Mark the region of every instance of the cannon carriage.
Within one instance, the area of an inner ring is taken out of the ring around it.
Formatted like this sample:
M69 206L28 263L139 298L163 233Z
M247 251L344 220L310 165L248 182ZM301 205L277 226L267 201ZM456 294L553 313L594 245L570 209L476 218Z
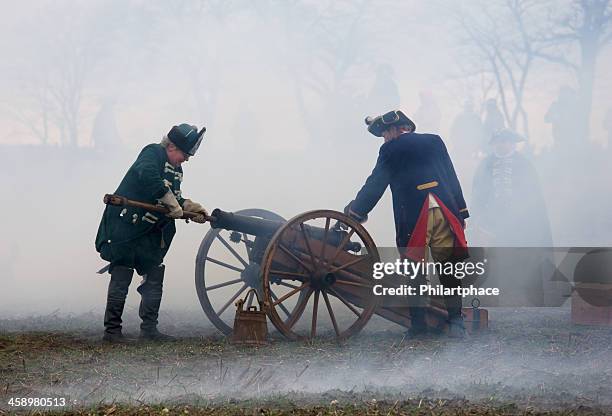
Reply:
M246 306L250 308L256 295L247 289L254 289L262 300L263 308L271 322L282 335L295 341L323 337L347 338L359 332L375 313L405 327L411 326L408 306L386 305L372 291L375 281L372 276L372 265L381 259L374 241L362 225L342 213L329 210L320 210L305 212L287 221L275 213L260 209L250 209L229 213L217 209L211 213L211 228L203 239L197 254L195 278L197 293L204 312L215 326L226 335L232 334L233 310L230 306L247 293ZM427 315L428 325L442 329L448 316L439 299L432 299ZM322 332L319 328L334 328Z
M374 295L373 264L380 261L380 255L372 238L361 224L340 212L329 210L316 210L303 213L287 221L275 213L261 209L247 209L232 213L216 209L206 219L212 226L201 242L196 259L195 280L197 293L203 310L215 327L228 336L232 334L234 313L231 307L246 291L245 305L250 308L255 297L263 300L260 306L280 333L291 340L311 339L329 334L337 339L345 339L359 332L375 314L405 327L410 327L409 302L390 302ZM445 330L448 316L441 297L431 296L426 311L426 323L437 330ZM473 308L462 308L469 323L467 331L477 331L488 327L488 313L473 302ZM103 199L105 204L145 208L153 212L168 213L167 208L129 199L120 195L106 194ZM321 320L328 320L333 331L319 332ZM183 218L188 220L201 214L184 211Z

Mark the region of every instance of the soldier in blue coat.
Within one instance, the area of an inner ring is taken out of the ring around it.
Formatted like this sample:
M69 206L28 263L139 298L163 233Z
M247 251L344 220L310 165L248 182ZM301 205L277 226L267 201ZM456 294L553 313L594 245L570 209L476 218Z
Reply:
M140 208L107 205L98 230L95 245L102 258L110 262L109 270L111 275L108 291L104 321L105 331L103 339L110 342L126 341L121 332L122 315L127 294L134 270L145 279L137 290L142 296L139 313L142 320L140 337L145 339L156 340L173 340L170 336L160 333L157 329L157 320L161 300L165 267L162 263L176 231L174 221L183 216L183 210L200 213L193 221L203 223L208 212L201 205L183 197L180 188L183 177L181 164L194 155L202 140L205 129L198 131L195 126L183 124L173 127L160 143L145 146L122 180L115 194L150 204L162 204L170 210L166 216Z
M430 246L435 261L458 261L465 258L467 251L456 248L467 248L463 231L465 220L469 215L459 182L444 142L437 134L415 134L416 125L401 111L391 111L381 116L366 119L369 132L384 139L375 167L356 197L345 207L345 213L361 222L365 222L368 213L373 209L389 186L392 193L397 245L401 254L410 257L409 249L414 246ZM451 334L461 336L464 332L461 310L461 297L453 296L445 299L448 312ZM421 308L411 308L412 327L411 334L416 335L426 331L424 312ZM441 283L445 286L455 287L460 285L460 281L452 276L440 276Z

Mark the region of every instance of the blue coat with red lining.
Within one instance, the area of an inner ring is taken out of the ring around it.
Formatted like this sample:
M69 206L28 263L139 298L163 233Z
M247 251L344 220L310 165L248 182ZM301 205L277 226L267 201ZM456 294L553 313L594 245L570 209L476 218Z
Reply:
M380 199L389 185L391 189L396 230L396 243L398 247L406 247L410 238L426 198L430 192L435 194L463 226L464 221L469 215L458 178L443 140L436 134L405 133L396 138L385 143L381 146L375 167L356 197L350 204L350 210L357 214L365 217L374 207Z

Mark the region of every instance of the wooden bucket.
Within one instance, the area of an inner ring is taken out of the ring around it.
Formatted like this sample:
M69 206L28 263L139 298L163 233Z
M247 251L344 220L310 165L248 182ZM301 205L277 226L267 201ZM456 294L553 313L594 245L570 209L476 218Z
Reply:
M262 304L255 289L251 289L247 293L244 299L240 299L236 303L237 308L235 317L231 342L235 344L250 345L263 345L267 344L267 337L268 335L266 313L262 311ZM259 306L259 311L256 306L251 306L244 309L244 305L251 291L254 292Z

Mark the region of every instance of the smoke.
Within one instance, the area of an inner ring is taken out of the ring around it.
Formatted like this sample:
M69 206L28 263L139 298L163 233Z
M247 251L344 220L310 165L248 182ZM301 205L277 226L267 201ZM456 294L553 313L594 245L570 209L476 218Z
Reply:
M454 158L462 146L449 134L466 98L473 99L478 117L484 117L484 98L500 98L487 83L463 72L463 40L446 3L390 5L384 2L296 2L291 5L267 3L249 6L233 2L210 3L184 2L178 7L161 2L121 1L76 3L43 1L14 4L3 12L0 49L7 58L0 65L0 119L3 162L0 171L6 180L1 192L3 240L0 244L0 313L4 314L101 311L108 277L94 274L103 265L92 245L103 208L101 197L114 190L142 146L159 140L175 123L189 122L209 127L200 152L185 165L184 194L211 210L216 207L229 211L255 207L267 208L287 218L307 210L321 208L341 209L352 199L374 165L380 142L364 130L363 117L398 105L409 114L424 114L416 124L444 137ZM609 149L603 122L612 81L607 70L612 60L609 49L603 49L597 62L589 152L567 156L551 152L552 130L543 118L562 85L573 82L573 74L548 62L536 63L525 88L525 109L530 118L530 147L538 157L535 162L551 224L555 245L609 245ZM181 223L167 259L164 307L200 310L193 283L196 248L209 226ZM366 226L379 246L393 246L395 239L390 199L387 193L372 213ZM473 174L480 159L456 159L455 164L470 203ZM375 85L395 85L399 103L384 100L394 94L376 95ZM423 95L432 98L438 110L421 111ZM135 307L138 300L132 284L129 305ZM426 119L439 110L439 121Z
M610 405L610 333L605 330L566 330L567 310L537 309L538 319L534 320L534 310L517 311L509 308L493 310L493 323L489 332L459 342L441 338L420 341L408 340L397 335L397 328L380 319L374 319L362 335L342 344L322 342L296 344L276 339L271 345L258 349L237 347L193 337L207 332L202 329L191 333L192 338L179 344L152 347L147 355L135 354L132 348L114 348L112 352L100 354L95 345L74 356L62 353L62 369L54 373L55 384L32 386L42 394L67 398L80 406L98 402L193 403L207 404L241 400L288 400L294 404L305 403L328 404L334 399L343 404L374 399L392 401L420 397L448 399L459 398L480 402L514 401L518 406L561 407L565 404ZM47 360L53 361L53 352Z

